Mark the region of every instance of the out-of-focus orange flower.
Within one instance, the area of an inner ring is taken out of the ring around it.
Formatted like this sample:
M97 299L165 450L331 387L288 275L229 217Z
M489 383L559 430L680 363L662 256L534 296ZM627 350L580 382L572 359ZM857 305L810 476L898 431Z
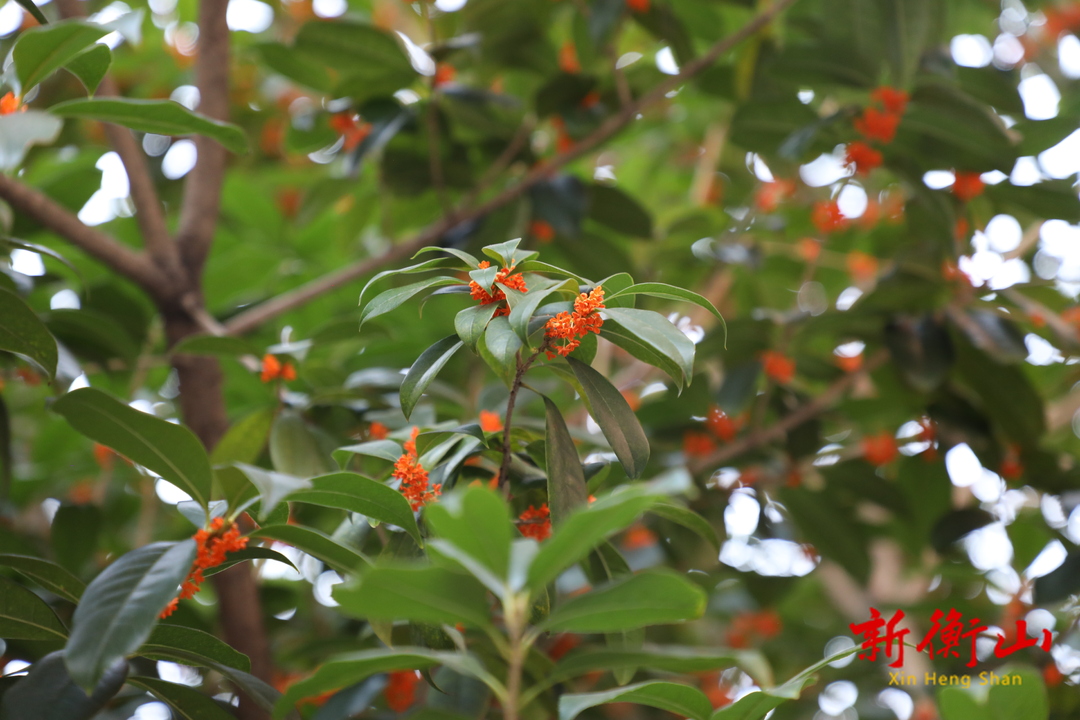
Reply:
M487 410L481 410L479 413L479 423L483 431L488 432L498 432L504 428L502 417L499 413Z
M226 524L225 518L214 518L209 528L201 529L193 536L197 546L197 554L189 574L182 584L180 592L161 613L160 618L166 618L177 609L180 599L190 598L197 594L204 580L204 570L223 564L228 553L237 551L246 547L249 538L241 537L239 527L232 523Z
M795 361L779 352L771 350L762 353L761 359L763 364L763 369L767 377L777 383L782 385L790 383L794 376L796 368Z
M856 250L847 254L846 259L846 266L849 273L854 280L858 283L863 283L868 282L877 276L879 265L877 258L861 251Z
M858 219L858 225L865 230L869 230L873 229L881 218L881 206L879 202L872 198L868 198L866 206L863 213Z
M1057 666L1056 661L1052 660L1044 667L1042 672L1044 681L1047 687L1055 687L1061 684L1064 680L1064 676Z
M813 206L811 214L811 219L816 228L822 233L826 234L846 228L848 224L848 220L841 211L836 200L816 202Z
M799 257L806 263L813 263L817 261L820 255L822 248L822 243L814 238L805 237L799 240L796 246Z
M20 97L9 91L0 98L0 115L6 115L25 111L26 107L22 105Z
M295 380L297 376L295 367L292 363L287 361L283 363L273 354L267 354L263 356L262 365L262 370L260 376L261 382L268 383L274 380L279 379L286 381L291 381Z
M99 443L95 443L93 447L93 455L96 462L101 469L105 471L110 470L113 466L116 456L115 452L111 448Z
M1062 321L1077 328L1078 334L1080 334L1080 306L1074 306L1064 310L1060 315Z
M41 377L36 372L25 367L20 367L16 369L15 373L27 386L35 387L41 384Z
M898 449L896 441L892 434L885 432L864 437L862 441L862 449L865 460L871 464L879 467L894 461L898 455Z
M382 423L377 421L370 422L368 429L368 437L373 440L380 440L388 438L389 431L388 427Z
M624 390L620 392L632 411L635 412L641 408L641 399L636 392L629 390Z
M570 151L574 145L574 140L568 133L565 127L565 123L562 118L558 116L554 116L551 121L556 133L556 151L560 154L564 154Z
M1024 467L1020 459L1019 448L1012 443L1007 449L1004 457L999 468L998 474L1003 478L1010 481L1017 480L1023 476L1024 472Z
M650 11L650 0L626 0L626 6L631 12L638 13L644 13Z
M572 633L562 633L555 637L552 643L548 646L547 653L550 658L554 661L558 661L570 651L579 645L581 641L579 635Z
M740 423L733 419L718 406L713 405L710 409L705 421L706 427L718 438L726 442L732 441L738 433Z
M95 498L95 484L89 480L81 480L73 485L68 492L68 499L73 503L79 505L84 505L93 502Z
M683 438L683 453L688 457L702 457L707 455L717 448L715 441L711 435L707 433L696 431L685 431Z
M585 109L589 109L598 105L601 99L600 93L594 90L589 92L580 102L580 106Z
M834 355L834 362L841 370L847 373L852 373L857 372L862 369L864 357L861 352L853 356L843 355Z
M549 243L555 237L555 230L550 224L542 220L533 220L530 224L529 233L541 243Z
M942 277L948 281L958 281L968 285L972 285L972 280L968 274L959 268L955 261L947 259L942 262Z
M867 139L879 141L886 144L891 143L894 139L902 116L886 111L882 111L876 107L868 107L863 110L862 115L853 121L854 128Z
M967 202L981 195L985 187L985 183L983 182L979 173L959 171L955 173L955 178L952 188L952 192L957 198L963 202Z
M456 76L456 69L451 65L447 63L439 63L436 67L436 71L433 80L434 87L439 87L453 81Z
M261 151L264 155L277 157L280 153L283 146L285 135L285 129L282 119L278 117L270 117L263 125L259 137L259 146Z
M700 682L700 688L707 697L714 710L730 705L733 701L736 690L722 679L722 673L718 671L703 675Z
M781 202L795 193L797 188L793 181L784 179L778 179L771 182L765 182L758 189L755 196L755 206L762 212L774 212Z
M518 517L518 528L521 535L540 541L546 540L551 534L550 510L546 502L538 508L531 505Z
M741 486L746 487L750 487L757 484L762 479L763 475L760 469L756 467L750 467L746 468L743 468L740 472L738 480Z
M782 629L782 620L774 610L768 609L758 612L743 612L734 617L728 631L728 643L731 647L740 648L749 647L753 641L769 639L779 634Z
M963 217L959 217L954 226L954 239L961 240L967 239L970 229L970 224L967 218Z
M329 126L344 139L344 151L351 151L360 145L368 136L372 129L371 125L365 122L360 122L359 117L350 112L344 112L333 115L329 121Z
M909 96L907 92L887 86L882 86L875 89L871 94L871 98L882 105L887 112L896 115L902 115L905 111Z
M284 217L291 219L295 217L298 213L303 195L299 189L295 188L282 188L277 193L276 198L278 207Z
M654 546L657 542L657 538L656 534L643 524L637 523L627 529L621 544L624 550L630 551Z
M893 224L896 224L903 221L905 200L903 194L897 191L893 191L886 194L885 198L881 201L881 213L885 220Z
M545 325L546 337L552 340L565 340L565 343L552 346L551 350L546 352L548 359L553 359L556 355L567 356L580 345L580 341L591 332L599 335L603 320L597 311L605 309L603 287L599 285L587 293L582 293L575 299L573 312L562 312L550 319Z
M388 707L395 712L402 713L409 709L416 701L416 689L419 679L416 670L394 671L388 674L388 681L384 690L384 694Z
M859 141L855 141L848 144L846 149L845 164L854 167L857 174L867 174L882 165L883 159L882 153L876 150L864 142Z
M561 47L559 51L559 67L563 72L570 73L578 73L582 70L575 47L572 42L567 41Z

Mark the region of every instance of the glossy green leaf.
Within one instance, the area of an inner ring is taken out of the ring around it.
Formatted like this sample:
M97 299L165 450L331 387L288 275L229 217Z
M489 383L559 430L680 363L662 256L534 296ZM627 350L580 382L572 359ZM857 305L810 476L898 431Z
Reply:
M219 703L212 698L190 687L150 677L132 677L127 680L130 684L148 691L160 700L166 703L180 720L232 720L234 716L223 703Z
M214 466L236 463L254 463L258 458L266 446L276 413L276 408L266 408L252 413L235 422L216 445L210 455L210 461Z
M267 547L257 546L250 546L227 554L226 560L221 564L204 570L204 577L209 577L237 564L251 560L262 560L267 559L276 561L286 565L299 572L299 570L288 557Z
M768 663L759 651L667 645L646 645L637 650L586 649L569 654L558 663L553 673L554 681L582 676L592 670L613 670L625 667L647 667L651 669L683 674L692 674L736 666L744 670L760 684L767 685L772 684L772 673Z
M438 341L425 350L413 364L408 371L401 385L400 392L401 407L406 419L410 417L413 410L428 386L435 378L439 372L453 356L464 344L455 333Z
M506 578L509 566L510 546L513 535L510 514L506 504L496 492L486 487L471 487L459 496L445 498L442 502L426 506L424 510L424 520L435 536L446 539L466 553L475 558L499 578Z
M716 550L720 550L721 542L715 529L704 517L689 509L673 503L662 503L653 507L649 512L676 523L694 532L713 546Z
M611 308L604 311L605 315L615 321L623 328L633 334L656 352L672 361L679 367L683 379L688 383L693 374L693 369L695 350L694 343L665 317L655 312L630 308Z
M383 439L342 447L333 451L333 458L343 467L351 455L358 455L374 457L392 462L396 462L402 455L404 451L401 445L395 441Z
M198 664L213 663L220 664L246 672L250 672L250 659L215 636L197 629L179 625L161 624L154 628L148 639L139 649L138 654L155 659L164 659L189 664L193 664L193 658L202 660Z
M55 402L52 407L55 412L61 415L78 431L93 440L113 449L133 461L151 470L189 494L197 502L206 508L212 485L212 473L210 463L202 444L190 430L131 408L102 391L92 388L83 388L68 393Z
M61 22L30 29L20 35L12 51L17 76L24 91L28 91L80 54L109 32L102 26L78 20L66 20Z
M338 20L330 23L319 21L309 22L302 26L296 36L294 48L302 54L319 61L345 75L361 73L363 78L375 84L389 95L395 90L409 84L416 76L405 50L394 36L370 25L358 22Z
M297 477L304 478L333 471L330 453L315 428L308 424L303 417L292 411L283 411L274 419L269 438L269 448L272 465L278 472Z
M269 69L302 85L320 92L326 93L330 92L333 86L329 73L317 62L279 43L259 43L253 47L262 61Z
M492 318L487 327L484 337L484 345L491 358L490 362L495 364L493 368L504 378L512 378L516 372L518 352L523 346L522 342L512 329L506 316Z
M168 100L149 100L121 98L71 100L52 106L49 111L58 116L68 118L81 118L116 124L141 132L172 136L201 135L210 138L232 152L242 155L248 151L248 143L244 130L233 124L219 121L189 110L178 103Z
M553 631L590 633L624 631L659 624L681 623L701 616L705 609L706 595L702 589L674 572L659 569L628 576L596 588L585 594L569 599L558 606L542 626Z
M64 640L67 636L67 631L54 612L45 601L28 589L8 579L0 577L0 637L10 640Z
M380 316L390 312L420 293L431 288L452 285L461 285L461 281L455 278L441 277L432 277L411 284L390 289L379 294L363 307L360 316L360 326L372 318Z
M400 492L384 484L355 473L341 472L316 477L311 480L309 488L293 492L288 499L295 501L347 510L361 514L369 518L401 527L422 547L423 541L412 510L408 501Z
M50 561L35 557L13 554L0 554L0 566L10 567L29 578L45 589L59 596L72 602L77 603L85 588L85 584L77 577L61 566Z
M311 487L312 483L308 479L267 470L242 463L237 463L236 467L241 470L249 480L259 491L260 501L259 520L264 521L278 504L291 494Z
M0 349L17 354L31 362L50 378L54 375L57 363L57 346L54 338L32 309L13 293L0 287Z
M653 282L635 284L616 293L606 300L633 295L645 295L664 299L689 302L709 311L719 321L726 332L726 325L723 317L708 299L698 293L665 283Z
M712 705L703 692L689 685L658 681L649 681L605 691L590 693L566 693L559 698L559 720L572 720L586 709L607 703L626 702L644 705L675 713L676 715L695 720L705 720L711 715Z
M470 349L475 351L477 342L483 336L488 324L498 309L498 305L494 303L486 305L471 306L460 311L455 317L455 330L459 338Z
M621 393L599 371L569 356L567 360L584 393L590 413L599 426L630 478L640 477L648 463L650 452L649 441L635 414Z
M544 397L546 418L545 443L546 468L548 479L548 501L552 523L557 526L563 523L574 509L586 505L588 492L579 456L561 413L556 405L546 396Z
M63 651L54 651L34 662L25 678L15 680L15 685L5 692L0 699L0 720L89 720L97 715L123 686L128 674L128 662L122 659L116 662L105 674L89 695L75 684L68 673L64 660Z
M359 552L342 544L319 530L298 525L277 524L264 526L249 536L253 538L266 538L283 542L319 559L342 574L352 573L362 566L368 564L368 560Z
M73 617L71 634L66 646L65 660L74 681L83 688L93 687L116 661L136 651L149 637L163 609L177 595L179 586L190 570L196 554L195 540L186 540L178 543L159 542L144 546L121 556L92 581L84 593Z
M381 620L408 620L427 623L453 625L460 622L473 627L484 626L490 623L485 601L486 592L483 586L471 577L438 567L377 567L363 573L358 582L334 587L333 596L341 605L343 611L353 616Z
M666 355L656 350L653 346L646 342L631 330L623 327L610 318L604 324L601 331L601 336L627 352L634 357L665 372L676 384L679 390L683 389L688 381L681 366L677 362Z
M112 61L112 53L108 46L103 44L95 44L87 50L76 56L65 64L65 68L79 79L89 94L93 95L107 72Z

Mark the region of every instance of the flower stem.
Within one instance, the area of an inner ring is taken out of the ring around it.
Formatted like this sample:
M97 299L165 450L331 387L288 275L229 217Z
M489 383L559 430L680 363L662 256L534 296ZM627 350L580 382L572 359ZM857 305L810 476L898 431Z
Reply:
M518 394L522 384L524 375L541 354L548 348L548 341L546 340L528 359L523 362L519 353L516 360L517 367L510 391L503 431L503 437L502 460L498 477L498 484L507 494L509 491L509 480L508 475L511 458L511 428L512 416Z

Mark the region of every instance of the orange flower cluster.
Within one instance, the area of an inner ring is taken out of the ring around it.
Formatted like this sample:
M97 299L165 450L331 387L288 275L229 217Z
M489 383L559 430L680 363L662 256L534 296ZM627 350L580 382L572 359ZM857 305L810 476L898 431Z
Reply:
M771 350L764 352L761 357L763 365L763 369L767 377L780 384L788 384L793 379L796 368L795 361L779 352Z
M650 11L650 0L626 0L626 5L631 12L640 13L644 13Z
M22 105L20 97L9 91L0 98L0 115L6 115L18 112L25 112L26 107Z
M374 420L369 426L368 431L368 437L372 440L379 440L386 439L389 433L387 426L382 423Z
M388 672L388 681L384 690L384 694L388 708L398 713L403 713L416 702L416 687L418 683L418 677L415 670Z
M511 266L499 270L491 287L486 289L482 287L475 281L470 282L470 294L473 299L479 301L481 305L503 302L506 298L504 291L498 288L495 284L501 284L523 293L528 291L522 273L512 274L515 266ZM495 317L510 314L509 306L504 305L495 312ZM490 261L483 261L478 264L478 269L485 269L491 266ZM494 291L489 293L489 289Z
M869 145L860 141L855 141L848 144L846 148L846 154L845 165L854 166L855 172L859 174L869 174L869 172L882 165L883 160L882 153L876 150Z
M735 438L742 424L741 420L735 420L725 413L719 406L712 405L704 423L707 429L720 439L729 442Z
M552 346L554 351L547 351L547 359L553 359L556 354L566 357L580 345L580 341L590 332L599 334L604 320L597 314L598 310L605 309L603 286L597 286L588 293L582 293L575 299L573 312L561 312L546 323L546 337L557 340L567 340L565 344Z
M504 428L502 417L499 413L482 409L479 414L479 422L481 429L485 432L498 432Z
M774 637L782 631L782 620L774 610L765 610L760 612L747 612L741 613L734 618L731 626L728 631L728 643L731 648L748 648L754 639L768 639Z
M295 367L292 363L287 361L283 363L275 356L271 354L266 354L263 358L260 378L263 383L268 383L274 380L279 379L286 381L291 381L295 380L297 376Z
M962 202L967 202L981 195L985 187L985 183L983 182L979 173L971 172L958 172L955 173L955 179L951 189L953 194Z
M414 427L412 432L411 439L404 444L405 453L395 462L392 477L400 480L400 490L409 502L413 511L417 511L424 505L434 501L441 492L441 486L429 487L429 476L427 471L420 465L416 449L416 439L419 433L419 427Z
M862 449L865 460L871 464L880 467L893 461L898 456L898 447L895 439L891 433L887 432L877 434L864 437L862 441Z
M764 182L757 192L755 199L755 205L761 212L773 212L778 207L779 203L796 192L797 188L796 184L791 180L779 179L772 182Z
M337 132L339 136L344 137L344 151L351 151L367 138L372 129L370 124L358 121L358 116L346 112L333 115L329 122L330 127Z
M542 220L533 220L530 225L529 233L541 243L548 243L555 237L555 229L548 223Z
M439 87L452 82L456 76L456 70L452 65L445 63L439 63L436 67L436 71L433 80L433 86Z
M540 541L547 539L551 533L551 524L549 506L545 503L538 508L531 505L518 517L518 528L522 535Z
M816 202L812 208L811 219L814 225L821 233L825 234L846 228L849 221L842 213L836 200Z
M655 533L642 523L637 523L626 530L621 544L623 549L627 551L642 549L656 545L658 539Z
M865 108L861 116L855 119L853 125L858 132L868 139L875 140L888 144L892 142L905 110L908 99L907 93L890 87L879 87L872 92L871 97L876 104Z
M179 596L173 599L160 614L161 619L168 617L177 609L180 599L190 598L197 594L204 579L203 572L224 562L227 554L245 548L249 538L241 537L239 527L232 523L226 528L225 519L219 517L212 521L209 529L201 529L193 535L197 545L196 558L188 575L182 584Z
M716 447L716 443L713 437L709 433L694 431L685 431L683 438L683 453L688 457L703 457L710 454Z

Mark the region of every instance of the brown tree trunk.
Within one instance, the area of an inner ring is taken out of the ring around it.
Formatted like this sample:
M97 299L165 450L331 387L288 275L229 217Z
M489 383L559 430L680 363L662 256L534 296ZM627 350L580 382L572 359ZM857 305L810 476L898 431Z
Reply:
M249 564L242 563L211 577L218 597L218 616L226 643L250 657L252 674L268 683L272 681L272 662L264 625L262 609L255 577ZM172 363L179 376L180 404L184 421L200 439L209 452L227 431L228 424L223 391L223 375L217 359L203 356L174 355ZM187 336L200 332L200 328L183 311L163 311L167 340L170 348ZM242 720L268 720L269 715L242 694L238 717Z

